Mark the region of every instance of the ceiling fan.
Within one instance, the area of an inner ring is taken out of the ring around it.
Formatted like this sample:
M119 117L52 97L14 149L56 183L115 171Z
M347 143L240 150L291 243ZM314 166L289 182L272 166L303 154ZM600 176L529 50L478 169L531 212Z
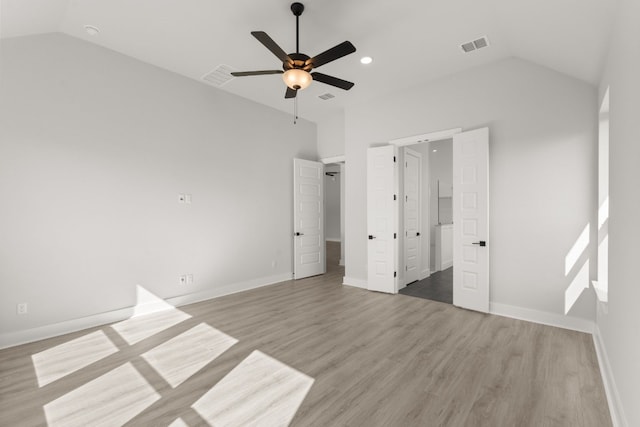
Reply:
M354 83L321 73L311 72L312 70L356 51L352 42L346 41L311 58L307 55L299 52L299 18L304 10L304 5L298 2L293 2L290 8L296 18L296 52L288 54L268 35L262 31L254 31L250 33L276 56L282 61L282 70L270 70L239 72L231 72L233 76L239 77L274 74L283 74L283 80L287 86L285 98L295 98L298 90L304 89L310 85L312 80L314 80L346 90L352 89Z

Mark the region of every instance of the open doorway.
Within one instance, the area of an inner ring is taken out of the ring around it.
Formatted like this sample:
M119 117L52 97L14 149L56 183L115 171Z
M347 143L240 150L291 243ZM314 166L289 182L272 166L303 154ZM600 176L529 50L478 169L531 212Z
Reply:
M416 144L403 148L403 154L403 204L404 249L402 258L404 262L404 286L398 292L402 294L453 304L453 191L453 155L452 138Z
M489 249L488 244L489 226L489 129L485 127L462 132L460 128L392 140L389 145L376 146L367 148L367 290L396 294L407 285L405 272L408 268L403 243L409 231L403 224L405 195L403 187L404 151L400 147L452 138L452 191L451 200L453 241L452 245L453 259L453 304L459 307L486 313L490 309L489 276ZM419 231L429 230L430 243L430 225Z
M325 229L326 267L327 273L332 272L344 271L344 162L325 164L324 184L325 196Z
M336 157L329 159L323 159L319 162L296 158L293 159L294 178L293 205L293 278L297 280L329 273L340 277L344 276L344 236L345 232L344 197L344 176L345 166L343 157Z

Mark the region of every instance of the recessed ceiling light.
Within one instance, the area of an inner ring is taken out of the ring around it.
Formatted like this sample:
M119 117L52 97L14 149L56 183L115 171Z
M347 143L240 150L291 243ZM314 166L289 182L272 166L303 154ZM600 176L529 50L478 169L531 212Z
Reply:
M84 27L87 33L91 36L95 36L99 33L99 29L97 27L89 25L85 25Z
M431 151L436 152L437 152L437 149L434 149Z
M363 64L368 64L372 63L373 59L371 57L367 56L363 57L362 57L360 61Z

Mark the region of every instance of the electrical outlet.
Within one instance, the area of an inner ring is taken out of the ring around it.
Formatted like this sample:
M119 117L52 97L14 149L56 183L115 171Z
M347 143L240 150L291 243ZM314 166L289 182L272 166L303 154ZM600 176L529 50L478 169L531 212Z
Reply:
M192 274L187 274L186 277L186 284L189 285L193 284L194 282L194 275Z
M182 285L186 285L187 281L187 275L182 275L180 276L179 277L179 284Z
M186 194L184 195L185 197L185 203L187 204L191 204L192 202L192 195L190 194Z
M28 307L27 303L21 303L17 304L17 314L21 315L29 313L28 312Z

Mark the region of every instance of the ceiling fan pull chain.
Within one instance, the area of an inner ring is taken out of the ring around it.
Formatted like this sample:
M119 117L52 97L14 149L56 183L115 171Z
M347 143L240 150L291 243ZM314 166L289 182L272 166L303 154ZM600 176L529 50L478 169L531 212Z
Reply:
M297 124L298 114L298 97L294 98L294 119L293 123L296 124Z

